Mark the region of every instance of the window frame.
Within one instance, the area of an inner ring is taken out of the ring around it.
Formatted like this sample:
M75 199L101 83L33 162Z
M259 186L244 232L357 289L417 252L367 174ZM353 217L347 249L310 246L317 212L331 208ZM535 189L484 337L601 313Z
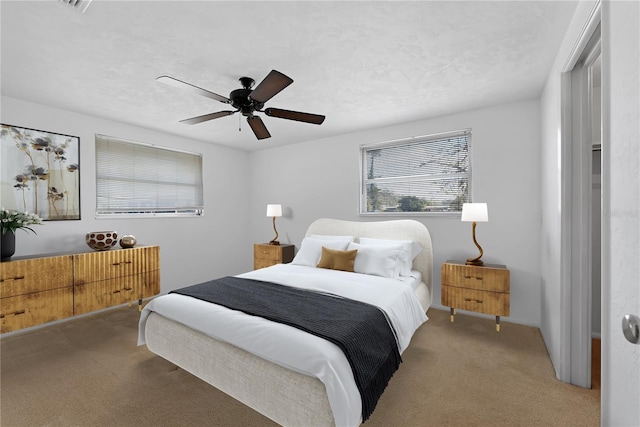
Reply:
M139 218L180 217L199 217L204 216L204 156L200 153L177 149L113 136L96 133L94 138L96 191L95 198L95 219ZM199 158L200 168L200 186L202 206L196 206L185 208L178 207L163 209L158 208L140 209L132 208L128 210L101 210L98 206L98 199L99 195L98 186L99 179L98 156L98 138L112 141L116 143L120 143L144 147L159 151L179 153L188 155Z
M467 135L468 167L466 174L468 178L467 193L467 198L466 203L472 202L472 184L473 180L472 167L472 128L468 128L458 130L425 135L416 136L370 144L364 144L360 145L359 162L359 191L358 210L360 216L375 216L373 217L388 216L402 217L411 216L448 217L455 217L461 215L461 211L394 211L372 212L367 211L367 204L368 200L367 189L366 167L367 163L366 158L367 152L376 149L381 149L402 146L424 142L439 140ZM406 179L405 176L400 179Z

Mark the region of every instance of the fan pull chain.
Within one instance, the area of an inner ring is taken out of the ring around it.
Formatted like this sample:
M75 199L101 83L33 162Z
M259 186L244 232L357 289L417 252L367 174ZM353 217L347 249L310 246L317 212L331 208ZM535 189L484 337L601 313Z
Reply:
M239 132L241 132L241 115L238 115L239 123Z

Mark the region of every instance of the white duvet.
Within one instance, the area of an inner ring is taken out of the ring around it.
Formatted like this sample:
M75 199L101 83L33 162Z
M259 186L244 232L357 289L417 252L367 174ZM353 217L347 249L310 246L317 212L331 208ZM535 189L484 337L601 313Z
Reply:
M286 368L318 378L324 383L337 426L358 426L361 421L361 399L349 364L341 349L330 342L287 325L280 324L183 295L170 294L153 299L143 310L139 325L138 345L145 344L145 324L149 313L154 312L219 340L226 342ZM406 349L414 332L427 318L409 283L382 277L288 264L281 264L242 274L236 277L266 281L300 288L323 291L374 305L384 310L396 331L400 354Z

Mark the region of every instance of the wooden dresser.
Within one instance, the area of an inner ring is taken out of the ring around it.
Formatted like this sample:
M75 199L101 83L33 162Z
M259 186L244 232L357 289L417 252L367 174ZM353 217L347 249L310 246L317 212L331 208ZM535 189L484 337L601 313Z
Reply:
M0 332L4 333L109 307L137 301L141 309L142 299L158 294L160 290L159 246L143 246L127 249L114 249L106 251L44 256L25 257L0 263Z
M281 245L259 244L255 243L254 246L254 269L258 269L271 266L280 263L288 263L292 261L294 257L294 245L287 244Z
M493 265L475 266L467 265L463 262L448 261L441 266L441 304L450 307L451 313L451 322L454 322L456 309L467 310L496 316L496 331L500 331L500 316L510 316L510 273L506 266L500 265Z

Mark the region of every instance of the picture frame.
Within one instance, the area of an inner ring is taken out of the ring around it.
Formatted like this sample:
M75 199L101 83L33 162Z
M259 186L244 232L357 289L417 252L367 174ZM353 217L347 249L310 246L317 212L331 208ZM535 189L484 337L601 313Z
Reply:
M0 201L2 208L12 211L35 213L44 221L81 220L80 187L80 137L5 124L0 124L0 160L2 168L0 174Z

